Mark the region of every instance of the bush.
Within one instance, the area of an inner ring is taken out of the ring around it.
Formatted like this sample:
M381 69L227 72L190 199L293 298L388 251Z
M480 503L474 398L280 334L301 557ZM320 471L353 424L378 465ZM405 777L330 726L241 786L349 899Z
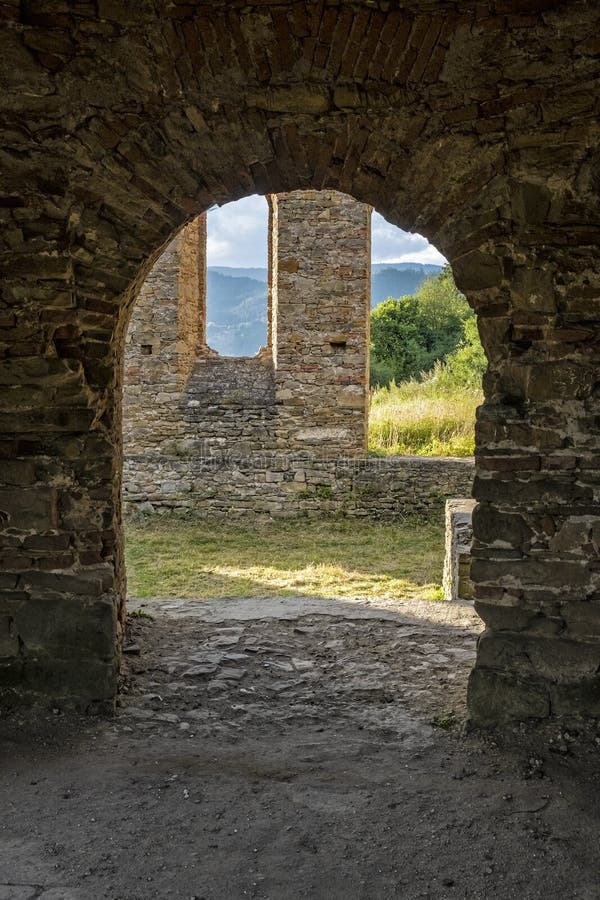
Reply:
M459 347L442 362L437 362L431 377L440 387L452 388L459 387L474 389L479 389L487 363L484 351L479 338L476 319L472 317L464 322L464 338Z

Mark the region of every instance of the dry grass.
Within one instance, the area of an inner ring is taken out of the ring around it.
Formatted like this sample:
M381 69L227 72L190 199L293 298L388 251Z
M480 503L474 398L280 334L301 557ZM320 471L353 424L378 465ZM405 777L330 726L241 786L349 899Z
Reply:
M392 383L389 387L376 389L372 395L369 425L369 448L371 452L386 455L469 456L474 453L474 434L475 410L482 401L482 391L470 389L443 389L434 382L423 382L409 381L397 386Z
M443 525L409 523L392 525L333 519L243 526L168 518L128 524L126 531L126 554L129 594L138 598L161 597L196 598L247 597L301 594L328 597L362 596L372 598L440 599L443 556Z

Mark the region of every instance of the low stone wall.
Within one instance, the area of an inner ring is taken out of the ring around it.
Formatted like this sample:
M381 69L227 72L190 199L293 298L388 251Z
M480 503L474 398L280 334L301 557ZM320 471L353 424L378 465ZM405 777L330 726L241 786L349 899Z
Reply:
M235 458L231 455L196 457L163 457L147 453L139 456L130 455L125 458L123 498L127 512L142 511L191 510L209 517L242 517L246 516L287 517L316 516L329 513L391 521L415 515L427 517L442 515L446 498L470 494L473 477L473 461L469 459L412 457L400 457L326 460L284 455L258 455Z

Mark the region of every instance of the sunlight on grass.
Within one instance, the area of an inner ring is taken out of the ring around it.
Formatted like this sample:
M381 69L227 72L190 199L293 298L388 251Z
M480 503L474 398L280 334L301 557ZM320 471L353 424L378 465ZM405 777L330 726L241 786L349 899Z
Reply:
M198 598L276 596L300 594L328 597L350 597L423 599L440 600L443 557L443 526L415 523L391 525L344 520L303 521L242 526L165 518L160 520L128 524L126 530L126 556L129 595L141 598L159 597Z
M369 424L369 451L383 455L468 456L474 453L474 428L476 407L482 402L481 390L443 388L432 380L423 382L411 381L376 389L372 394Z

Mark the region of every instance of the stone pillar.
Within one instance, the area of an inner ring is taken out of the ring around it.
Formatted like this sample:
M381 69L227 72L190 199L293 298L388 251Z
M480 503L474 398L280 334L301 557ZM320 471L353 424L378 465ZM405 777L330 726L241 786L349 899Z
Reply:
M271 219L276 225L276 239L273 243L273 343L278 411L278 446L291 452L303 451L316 456L363 455L367 446L369 317L370 309L370 226L371 208L335 191L298 191L273 197Z
M69 705L92 711L109 710L113 704L119 660L118 638L123 605L123 567L119 512L119 455L115 424L117 420L115 354L111 339L115 318L109 302L97 300L97 280L89 287L83 265L78 271L65 247L67 243L67 225L54 244L47 242L38 256L25 243L21 257L10 257L17 276L3 275L1 321L11 336L0 364L0 637L0 698L3 705L43 700L56 706ZM16 315L11 306L24 295L31 301ZM81 305L76 307L74 285L79 277Z
M174 238L159 257L142 286L133 309L126 338L125 363L125 386L123 401L124 445L125 455L138 452L140 447L162 446L180 436L183 424L178 402L196 361L197 353L205 350L206 262L206 215L195 219Z
M472 538L472 514L475 503L474 499L447 499L445 509L445 555L443 575L444 599L450 602L469 601L473 600L473 586L470 575Z
M476 475L473 493L478 502L473 514L474 545L471 574L475 585L476 609L487 626L479 641L476 667L469 682L469 710L475 723L498 724L504 720L555 715L600 715L600 443L598 425L600 388L598 331L600 280L595 247L536 246L532 239L526 253L507 246L467 254L454 268L478 309L480 330L490 364L484 380L485 402L479 411L476 433ZM529 209L544 195L543 189L531 185L527 187Z

